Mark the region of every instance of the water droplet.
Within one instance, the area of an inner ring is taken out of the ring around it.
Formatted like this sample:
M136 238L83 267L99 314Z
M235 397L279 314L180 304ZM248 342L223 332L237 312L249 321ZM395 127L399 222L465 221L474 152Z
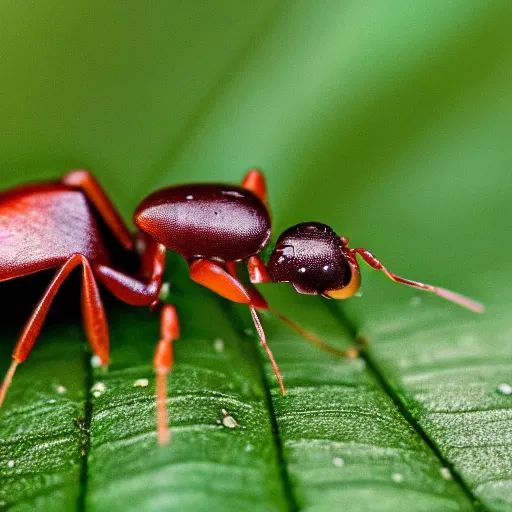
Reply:
M399 483L403 481L403 475L400 473L393 473L392 476L392 480L397 483Z
M97 398L98 397L102 395L106 388L105 384L102 382L97 382L91 389L93 396Z
M58 385L57 387L57 391L59 394L63 394L67 392L67 388L66 387L62 385Z
M344 466L344 461L342 458L336 457L332 459L333 466L340 467Z
M224 351L224 341L221 339L219 338L215 340L213 344L213 349L214 347L215 352L220 353Z
M221 421L217 420L217 423L221 423L224 427L228 428L233 429L239 426L235 419L230 415L226 409L222 409L222 411L223 417Z
M8 465L9 468L13 468L15 465L15 461L13 460L9 460L7 465Z
M282 256L281 255L278 259L278 263L283 263L281 262L285 261L285 258Z
M101 358L97 355L93 355L91 358L91 359L90 363L93 368L98 368L102 366Z
M325 265L323 268L324 272L325 271L329 270L329 265Z
M47 401L47 403L52 404L57 402L57 400L55 399L51 399Z
M245 451L248 452L252 452L254 449L253 445L250 444L250 443L245 446Z
M133 387L147 387L149 384L149 380L146 378L142 378L135 380L133 384Z
M451 473L450 470L446 467L441 467L440 470L441 476L446 480L450 480L453 478Z
M237 427L237 423L235 419L231 416L226 416L226 417L222 419L222 423L225 427L230 428L235 428Z
M306 268L305 267L301 267L300 269L299 267L299 271L300 273L304 273L306 272Z
M512 395L512 387L510 384L504 383L502 383L498 385L497 389L500 394L507 395Z
M186 198L188 200L193 200L194 198L195 197L191 194L189 195L187 195Z

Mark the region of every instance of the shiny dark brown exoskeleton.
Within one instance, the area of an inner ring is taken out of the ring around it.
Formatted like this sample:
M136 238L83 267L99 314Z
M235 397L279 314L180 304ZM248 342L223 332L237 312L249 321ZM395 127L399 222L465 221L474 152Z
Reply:
M135 222L139 229L145 232L172 251L176 252L188 260L195 259L212 259L225 262L245 260L261 251L270 239L270 216L266 207L256 195L246 188L221 184L194 184L169 187L153 193L143 200L136 210L134 216Z
M362 248L348 249L348 239L339 236L328 226L318 223L299 224L285 231L279 238L267 264L257 256L270 239L270 217L266 203L266 184L262 173L255 169L247 173L240 186L220 184L194 184L169 187L155 192L144 199L135 210L134 219L139 231L131 234L97 181L86 171L73 171L58 182L24 186L0 194L0 282L52 268L57 268L55 275L22 332L13 354L13 360L0 390L1 405L18 364L26 360L37 338L54 297L73 269L82 267L82 309L86 333L91 347L106 367L109 361L109 342L107 322L98 287L98 281L119 299L129 304L156 308L161 302L161 337L157 344L153 361L157 379L157 418L159 443L165 444L169 437L166 410L166 379L173 362L172 342L179 337L179 322L175 306L164 302L161 295L166 249L177 252L188 262L191 279L230 300L248 305L261 342L269 357L281 389L285 393L281 375L266 340L257 309L270 309L263 296L252 285L244 286L237 274L237 263L246 263L251 283L272 282L290 282L299 293L316 294L329 298L342 299L352 296L360 286L360 273L356 255L395 281L432 292L477 312L483 311L483 305L448 290L404 279L390 272L368 251ZM103 233L106 228L120 247L136 256L140 263L138 275L129 275L113 265ZM279 317L313 343L339 355L356 355L354 350L340 351L329 346L288 319L276 312Z

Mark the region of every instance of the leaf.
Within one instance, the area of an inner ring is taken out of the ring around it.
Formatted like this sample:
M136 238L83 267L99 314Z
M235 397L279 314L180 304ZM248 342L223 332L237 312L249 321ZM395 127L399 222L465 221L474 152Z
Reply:
M289 394L282 398L272 378L272 370L267 363L267 378L273 385L273 405L294 498L299 509L328 510L333 507L349 510L392 510L399 503L403 510L472 510L471 503L461 486L450 478L448 470L402 414L382 387L378 377L363 359L341 361L311 346L272 319L267 318L268 336L277 342L273 344L275 355L279 362ZM302 324L340 348L353 343L350 335L324 305L311 297L299 297L290 290L271 290L268 284L264 290L274 305L294 319L300 317Z
M20 367L2 410L0 437L0 506L2 510L15 505L14 510L69 510L73 508L80 496L83 461L86 451L88 436L86 432L84 398L87 382L84 364L83 336L75 314L75 324L57 325L49 324L40 337L37 348L30 359L30 365ZM3 308L1 356L2 363L10 362L11 342L15 338L17 329L10 325L8 318L14 321L21 321L21 315ZM14 299L21 298L12 283L3 283L3 293L14 292ZM18 285L22 286L28 281L24 277Z
M410 2L335 3L188 4L118 10L100 3L66 10L52 3L37 7L5 3L0 8L0 72L3 78L0 166L3 186L57 175L71 167L92 167L128 219L141 196L159 186L184 180L239 181L245 168L261 164L268 178L275 233L298 221L322 220L379 256L394 272L464 292L486 302L487 313L480 318L440 299L396 285L370 269L363 269L362 296L342 303L295 295L286 285L261 287L274 306L340 348L354 343L357 333L371 341L357 361L339 360L311 348L270 315L264 317L268 338L283 372L289 395L280 397L269 365L254 336L244 333L250 325L247 308L233 307L190 282L182 262L170 256L166 278L172 281L183 327L170 386L174 441L164 450L155 446L152 353L158 334L157 319L145 310L108 304L113 363L108 375L91 369L77 312L77 283L70 283L28 362L20 367L0 418L0 504L13 510L118 510L216 510L231 508L266 510L512 510L510 396L504 392L511 383L510 298L510 118L511 3L457 1L411 6ZM7 367L15 335L47 282L48 275L3 284L2 365ZM217 423L225 408L240 426L232 429ZM89 391L95 381L106 388L96 397ZM148 378L148 387L133 387L140 378Z
M374 312L360 326L373 342L368 348L368 357L379 375L385 376L390 392L411 415L413 422L434 445L439 454L460 477L463 482L490 510L508 510L510 499L510 396L507 392L512 363L510 338L507 333L508 308L503 302L494 301L489 293L485 318L471 318L464 312L448 311L440 305L434 306L428 298L416 297L401 300L401 308L379 307L370 298L365 305ZM393 323L388 322L392 314Z

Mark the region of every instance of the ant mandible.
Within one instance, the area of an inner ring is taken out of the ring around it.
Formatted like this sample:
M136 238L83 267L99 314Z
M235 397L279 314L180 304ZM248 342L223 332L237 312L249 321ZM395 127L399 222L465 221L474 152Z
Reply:
M299 224L285 231L278 239L267 266L257 254L267 245L271 235L265 178L259 170L251 169L239 186L220 184L195 184L172 186L152 193L139 204L134 215L134 221L139 231L132 235L96 179L86 170L71 171L59 181L22 186L0 193L0 282L55 268L55 274L20 335L12 355L13 359L0 389L0 407L18 365L26 360L40 332L51 304L62 284L76 267L82 266L82 315L89 344L105 368L109 363L109 338L107 322L98 287L98 281L120 300L132 305L154 308L162 302L160 317L161 337L157 344L153 360L157 387L157 434L160 445L169 441L166 407L166 380L173 363L173 341L179 338L179 322L175 307L160 298L166 249L179 253L188 263L191 279L229 300L248 305L261 343L269 358L283 394L285 390L280 372L267 342L257 309L270 309L264 297L251 285L245 286L237 275L237 262L246 262L251 283L274 282L290 282L298 293L320 295L327 298L346 299L354 295L360 284L360 272L356 258L357 254L373 268L382 271L394 281L432 292L476 312L484 311L481 304L451 291L402 278L390 272L369 252L364 248L349 249L347 238L338 236L329 226L314 222ZM104 223L121 247L137 255L140 263L139 275L131 276L113 266L100 223ZM340 351L329 346L279 313L273 312L311 342L339 355L356 356L355 350Z

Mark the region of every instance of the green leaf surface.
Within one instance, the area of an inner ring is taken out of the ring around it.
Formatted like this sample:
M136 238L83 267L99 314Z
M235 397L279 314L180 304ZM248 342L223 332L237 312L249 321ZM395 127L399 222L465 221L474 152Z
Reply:
M399 506L404 510L472 510L471 503L461 486L452 479L448 470L397 407L364 359L340 361L328 354L306 344L302 338L289 332L286 327L269 318L267 322L269 336L277 341L273 346L287 385L288 395L282 398L276 385L272 386L275 415L292 488L298 509L328 510L334 507L343 510L391 510ZM299 317L302 311L308 311L307 318L301 317L302 324L340 348L353 343L350 334L331 312L313 297L299 297L290 290L271 290L268 284L264 290L274 305L291 317ZM271 366L267 364L267 378L273 383Z
M32 5L5 1L0 7L0 173L3 188L31 180L56 178L72 167L92 168L127 220L140 198L160 185L197 180L238 182L247 167L262 166L268 179L275 236L291 224L312 219L327 222L354 246L367 247L397 274L454 289L484 302L488 310L480 317L434 296L391 283L383 274L363 267L362 295L343 302L296 295L286 284L260 287L273 306L339 348L351 346L361 334L370 340L357 360L339 359L313 348L268 313L262 317L289 394L281 396L265 353L258 346L246 307L232 305L189 281L185 263L169 254L167 274L180 315L182 338L175 345L175 365L169 384L173 439L169 447L157 447L154 422L154 383L151 360L158 333L157 316L107 299L113 361L108 374L92 367L79 320L78 279L67 284L28 362L20 367L0 415L0 509L17 510L387 510L427 511L512 510L512 369L510 235L512 176L511 3L503 0L412 3L403 1L303 2L179 2L121 8L100 2ZM0 370L7 369L16 335L50 278L50 274L1 284ZM223 408L236 422L235 429L222 424ZM140 379L148 379L148 386L133 386Z
M40 346L31 358L31 369L26 372L20 371L2 412L0 442L0 509L25 510L69 510L75 507L81 492L81 477L87 437L80 429L83 425L85 416L84 397L85 373L83 369L84 354L83 347L83 336L78 326L50 327L40 338ZM2 361L9 361L10 344L2 342ZM3 329L3 335L13 340L17 330ZM67 350L62 350L62 343L69 344Z
M226 307L208 292L188 280L186 264L179 267L181 276L172 282L180 298L178 305L184 337L176 344L176 368L171 377L169 406L172 416L172 449L161 449L156 442L153 373L149 358L153 347L144 341L157 339L158 331L155 317L145 312L121 314L111 320L111 331L121 339L129 339L132 332L137 331L142 343L116 347L112 355L115 362L107 375L95 376L105 385L105 392L92 400L91 437L88 465L89 478L86 506L96 510L111 510L121 503L129 503L132 510L161 510L165 509L202 510L233 508L252 510L277 510L285 508L285 499L279 473L277 447L273 435L267 394L264 388L255 344L236 331L226 312ZM232 414L239 426L232 429L222 425L223 409ZM145 377L152 383L147 387L134 387L134 382Z

